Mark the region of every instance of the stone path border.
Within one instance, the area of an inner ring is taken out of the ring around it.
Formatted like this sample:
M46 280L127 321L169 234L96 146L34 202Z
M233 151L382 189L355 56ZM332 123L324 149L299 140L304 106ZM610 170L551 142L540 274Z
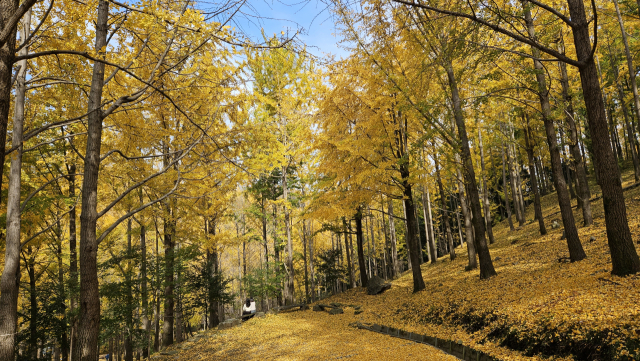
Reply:
M358 322L355 326L358 328L388 335L394 337L410 340L419 343L428 344L465 361L499 361L499 359L488 355L483 352L464 345L460 341L456 342L451 340L446 340L435 337L404 331L396 328L374 324L369 327Z

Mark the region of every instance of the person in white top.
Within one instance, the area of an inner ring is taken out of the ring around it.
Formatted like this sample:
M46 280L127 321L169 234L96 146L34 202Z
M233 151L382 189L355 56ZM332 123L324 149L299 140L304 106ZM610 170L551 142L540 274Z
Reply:
M243 318L242 316L243 321L245 321L251 318L255 315L256 311L256 307L255 302L253 299L247 298L244 304L243 303L242 314ZM246 316L245 315L251 315L249 316L244 317Z

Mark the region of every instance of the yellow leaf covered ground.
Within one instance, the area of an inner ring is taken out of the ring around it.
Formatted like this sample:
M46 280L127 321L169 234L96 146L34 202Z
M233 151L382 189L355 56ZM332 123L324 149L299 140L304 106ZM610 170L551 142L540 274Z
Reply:
M351 327L349 323L354 321L353 309L347 308L344 315L330 315L325 312L315 312L311 311L283 313L249 321L240 326L221 331L214 330L205 332L205 336L194 342L186 342L173 348L182 350L176 354L161 356L160 360L289 360L334 360L338 359L363 360L456 360L458 359L430 346Z

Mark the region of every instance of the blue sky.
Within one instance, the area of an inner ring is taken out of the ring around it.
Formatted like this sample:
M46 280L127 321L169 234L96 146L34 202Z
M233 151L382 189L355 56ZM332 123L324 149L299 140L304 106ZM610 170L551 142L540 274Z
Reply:
M300 31L298 38L300 42L305 43L309 52L319 57L323 57L327 54L332 54L339 58L347 55L344 49L339 48L338 44L339 38L335 36L338 31L335 26L333 17L327 6L326 2L319 0L247 0L240 11L230 23L238 32L246 35L254 42L262 42L261 30L264 29L266 35L269 36L283 32L291 36Z

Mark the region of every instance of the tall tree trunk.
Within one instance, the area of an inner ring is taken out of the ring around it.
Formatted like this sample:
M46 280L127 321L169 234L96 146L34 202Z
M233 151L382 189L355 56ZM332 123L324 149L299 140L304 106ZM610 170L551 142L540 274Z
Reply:
M59 298L62 304L62 311L59 316L66 322L67 318L66 305L65 301L66 299L66 290L64 278L64 270L62 252L62 231L60 221L57 222L56 230L57 242L56 255L58 270L58 286ZM59 343L59 347L56 348L56 361L60 360L60 355L62 360L63 361L67 361L68 359L69 347L67 329L65 326L61 331Z
M549 101L549 96L545 77L544 67L540 61L534 59L534 67L536 71L536 79L538 83L538 92L547 139L553 171L553 178L559 202L564 229L568 247L570 260L574 262L584 259L586 255L581 244L578 234L564 177L562 167L554 123L551 113L551 107ZM524 7L525 21L527 25L529 36L535 39L534 25L529 6L525 2ZM540 53L538 49L532 47L532 53L535 58L540 58Z
M316 290L314 262L314 250L313 227L313 220L310 225L311 229L310 228L309 245L309 261L311 289L311 300L313 303L316 299ZM348 256L348 249L346 246L346 234L345 236L345 248L347 251Z
M516 171L515 171L511 154L511 147L509 143L507 143L507 148L506 150L508 167L509 171L509 180L511 188L511 193L516 219L518 221L520 228L524 223L523 218L520 213L519 201L516 182Z
M579 203L581 207L583 215L583 222L584 226L588 226L592 224L593 220L590 201L590 191L586 174L586 167L583 161L583 157L580 148L577 126L574 117L574 113L572 101L572 97L570 93L568 77L565 63L559 62L561 73L561 80L563 96L565 103L565 119L569 127L570 149L576 173L576 178L577 182ZM560 50L563 54L565 52L563 39L561 34Z
M215 298L215 291L208 286L208 298L207 303L209 308L208 313L209 318L208 323L210 329L219 326L220 320L218 313L219 303ZM209 277L214 278L218 272L218 254L217 245L213 244L207 251L207 262L206 266L209 273ZM210 236L214 237L216 233L215 224L215 218L208 218L207 232Z
M366 266L365 262L363 244L363 237L362 214L362 208L363 207L359 206L356 211L354 218L355 218L356 230L356 238L358 258L359 270L360 274L361 286L366 288L368 285L368 278L366 270Z
M174 270L175 254L174 256L175 244L173 238L173 229L175 225L173 220L172 210L170 205L165 205L164 233L163 242L165 255L164 288L164 309L162 331L162 347L165 348L173 344L174 336L174 276Z
M433 218L430 199L430 192L426 183L426 178L425 180L425 184L423 184L423 203L425 199L425 192L426 194L426 203L427 209L425 211L428 216L428 227L427 232L429 232L429 250L431 259L430 260L431 263L436 263L438 256L435 243L435 234L433 224ZM427 227L427 225L424 226Z
M482 174L483 190L484 213L489 241L490 245L491 244L495 243L493 232L491 210L491 208L488 193L489 195L489 191L487 185L486 176L486 172L484 154L484 150L482 138L482 133L480 128L478 128L480 158Z
M472 224L471 215L467 206L467 202L460 163L460 158L458 154L456 154L456 163L457 161L456 169L460 201L465 227L465 235L467 244L468 258L468 265L465 269L469 270L474 269L478 267L475 246L473 238ZM461 238L461 244L462 242L462 236Z
M304 273L305 287L305 294L306 298L304 303L310 303L309 280L308 266L307 257L307 234L306 221L302 219L302 230L303 252Z
M19 62L20 68L17 79L13 123L12 146L17 146L11 157L7 206L4 267L0 281L0 360L13 360L16 341L18 314L18 303L20 279L20 244L21 218L20 214L21 184L21 171L23 146L24 108L26 88L26 77L27 63L26 60ZM0 166L0 187L2 179L2 173L4 166L4 156L11 87L10 81L11 77L12 60L14 56L15 38L15 33L11 40L0 49L0 150L3 156ZM27 40L30 26L31 10L26 15L22 35L23 39ZM1 1L0 8L4 10L15 11L18 1ZM20 55L28 54L27 46L21 50ZM3 11L1 16L3 24L7 13Z
M390 234L391 250L391 254L393 270L393 277L396 278L400 275L401 272L398 260L397 249L397 240L396 235L394 214L393 207L393 200L390 198L388 198L388 209Z
M35 268L35 257L31 246L27 246L25 262L29 279L29 296L30 294L29 303L29 328L28 351L27 353L31 359L38 359L38 331L37 333L38 315L37 288L37 284Z
M620 28L625 51L630 81L634 97L634 107L636 118L640 123L640 98L636 81L636 69L633 63L633 59L630 51L624 24L619 7L618 0L613 0ZM635 182L640 182L640 160L635 148L635 134L627 118L625 120L627 129L628 139L630 144L632 159L633 158Z
M125 278L126 290L126 322L124 346L125 350L125 361L133 361L133 307L134 309L133 300L133 294L132 275L133 267L131 262L133 252L132 247L132 220L130 217L127 221L127 243L126 258L127 258Z
M408 227L409 227L407 219L408 219L406 206L403 201L403 213L405 221L404 223L405 227L405 242L407 254L407 265L409 270L413 269L412 268L412 265L410 261L411 257L411 249L408 237L409 231Z
M347 268L349 279L349 288L355 288L355 273L353 269L353 264L352 259L349 248L348 240L347 236L351 237L350 233L351 229L347 225L346 219L343 217L342 221L343 223L343 230L345 234L344 240L345 244L345 250L347 261Z
M151 325L149 315L147 280L147 261L146 228L143 222L141 220L140 227L140 239L141 261L140 277L141 279L141 296L142 318L142 324L143 332L142 339L143 343L142 350L142 357L146 359L149 357L149 333L151 330ZM142 193L140 193L141 197Z
M76 217L76 206L72 203L69 210L69 221L68 225L69 239L69 313L71 315L69 320L70 326L70 336L68 352L74 349L77 339L78 320L75 314L78 304L77 300L79 280L78 279L77 240ZM68 166L68 196L70 200L75 200L75 178L76 169L75 160Z
M446 202L446 197L440 173L440 169L438 160L438 156L434 157L436 172L436 177L439 191L440 195L442 217L446 233L446 237L448 241L448 246L450 258L453 261L456 257L450 225L449 214L448 216L449 211Z
M620 172L612 152L606 130L606 121L602 93L598 79L598 72L592 54L588 21L585 12L584 3L580 0L567 0L571 19L575 24L573 28L573 34L577 57L584 64L579 69L586 108L589 127L596 164L596 171L602 191L608 243L611 251L612 265L612 273L619 276L637 273L640 269L640 261L631 237L622 187L620 179Z
M503 186L503 190L505 201L505 205L507 212L507 218L509 226L511 231L515 230L511 217L512 215L509 196L508 191L506 176L506 171L505 146L503 140L502 145L502 166ZM512 194L513 196L513 191Z
M287 203L288 199L287 171L286 167L282 167L282 176L283 198L285 203L284 212L285 220L284 218L287 241L287 252L286 267L287 277L285 283L285 304L294 304L294 280L293 257L293 248L291 235L290 214Z
M475 173L473 166L466 127L463 116L461 102L451 60L447 58L446 70L450 88L452 101L458 134L461 145L461 152L465 181L466 179L468 197L471 207L472 214L476 215L473 219L475 234L475 247L479 258L480 270L480 278L485 279L496 275L493 265L488 247L486 243L484 223L479 215L481 214L481 209Z
M533 133L529 124L529 119L523 111L523 116L525 119L525 125L526 127L524 132L525 138L526 150L528 158L532 190L534 197L534 210L536 219L538 220L540 235L546 235L547 231L544 222L541 206L541 201L538 187L537 176L535 171L534 158L534 149L532 140L533 136Z
M98 199L97 192L103 118L103 114L101 109L104 80L105 63L95 62L93 66L93 71L88 106L88 123L82 192L82 208L80 218L81 223L80 240L80 302L79 323L77 346L73 351L73 361L95 361L98 357L98 339L100 328L100 308L99 283L97 269L97 208ZM105 57L107 43L109 8L109 2L105 0L98 0L97 20L95 25L96 33L95 49L99 57Z

